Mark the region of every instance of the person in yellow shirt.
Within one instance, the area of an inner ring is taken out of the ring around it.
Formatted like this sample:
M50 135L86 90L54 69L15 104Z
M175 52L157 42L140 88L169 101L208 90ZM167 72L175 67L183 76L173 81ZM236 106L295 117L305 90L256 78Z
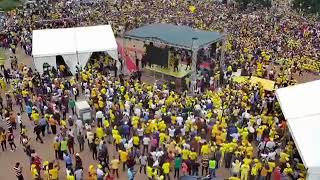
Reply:
M190 151L188 149L184 149L181 151L182 157L183 160L188 160L189 158Z
M134 147L137 149L139 149L140 142L140 138L136 135L135 134L132 138Z
M31 170L32 178L35 180L39 180L40 178L40 176L35 164L32 164L31 166Z
M254 159L254 163L251 170L251 178L252 176L255 180L259 174L261 167L262 169L262 164L260 163L258 159Z
M153 173L153 168L151 166L147 166L147 177L150 179L152 179Z
M112 172L113 176L116 175L117 175L117 178L119 178L119 170L118 172L120 162L119 159L115 158L115 156L113 156L113 158L110 163L111 165Z
M126 161L127 163L128 157L128 152L120 150L119 149L119 154L120 160L123 164L123 171L125 171Z
M67 180L75 180L75 176L73 170L68 170L67 175Z
M119 134L115 134L114 137L116 148L117 151L119 148L119 146L121 142L121 138L122 138Z
M289 161L290 159L289 160L290 155L285 152L287 151L282 151L284 152L280 152L280 157L279 161L282 163L285 163Z
M210 151L209 144L208 146L207 142L204 142L204 143L201 148L201 155L204 156L209 155Z
M59 168L60 168L58 163L52 162L51 161L48 165L48 167L49 171L48 169L49 179L51 180L58 180L59 178Z
M273 172L276 166L275 162L273 161L269 161L267 164L269 168L268 168L267 172L268 170L267 179L270 179L271 175Z
M97 178L96 170L95 169L93 165L90 165L88 171L88 180L96 180Z
M250 165L246 164L242 164L244 165L241 165L241 170L240 168L241 176L241 180L248 180L248 176L250 169Z
M170 174L170 164L167 160L164 164L163 162L162 168L164 175L164 176L166 179L170 179L169 172Z
M160 133L159 136L159 145L165 145L163 144L167 141L168 137L165 133Z
M195 161L196 160L198 156L196 152L195 152L193 148L192 148L189 154L189 156L190 160Z
M96 129L96 133L97 137L101 140L104 136L104 132L103 128L99 125L98 126Z
M33 110L31 116L31 117L35 124L39 124L40 116L40 114L35 110Z

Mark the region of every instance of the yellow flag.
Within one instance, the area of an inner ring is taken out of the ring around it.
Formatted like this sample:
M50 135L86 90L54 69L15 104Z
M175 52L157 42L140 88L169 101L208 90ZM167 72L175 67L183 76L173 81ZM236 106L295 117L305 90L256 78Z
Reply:
M196 9L196 7L192 5L193 6L189 6L189 9L191 13L195 13Z

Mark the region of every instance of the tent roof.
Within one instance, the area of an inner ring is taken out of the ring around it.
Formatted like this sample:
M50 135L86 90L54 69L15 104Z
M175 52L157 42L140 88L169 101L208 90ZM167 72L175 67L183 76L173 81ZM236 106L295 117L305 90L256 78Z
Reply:
M186 26L178 26L170 24L151 24L129 31L125 33L125 37L145 41L152 41L150 42L159 41L169 45L169 46L185 48L186 49L192 49L192 38L197 38L197 40L194 40L193 45L196 49L200 48L219 41L222 39L222 35L217 32L211 32L200 30L194 29L190 27Z
M72 54L76 52L76 49L74 41L74 29L67 28L65 29L53 29L35 30L33 31L32 48L32 54L37 57L42 56L60 55L67 54Z
M313 116L309 117L306 117L302 119L290 120L288 120L288 127L296 145L300 155L306 168L310 171L316 172L320 172L320 154L319 156L320 149L320 143L318 143L318 141L320 137L319 128L320 130L320 116Z
M276 92L277 97L281 107L283 113L288 122L289 129L297 147L304 164L309 170L307 171L320 172L320 144L315 142L320 138L319 128L320 129L320 87L320 80L315 81L294 86L285 88L278 89Z
M117 48L116 40L113 33L112 29L110 25L101 25L97 26L83 27L69 28L59 29L55 29L33 30L33 49L32 53L34 57L40 57L60 55L81 53L94 52L112 50L116 50Z
M77 46L76 48L78 52L97 52L104 51L112 49L117 49L117 45L115 37L113 33L113 31L110 25L103 25L99 26L83 27L76 28L76 36Z
M287 119L297 118L301 118L306 116L315 115L320 115L320 108L319 110L320 104L320 80L316 81L315 81L285 88L278 89L276 92L279 101L281 105L282 111L284 115Z

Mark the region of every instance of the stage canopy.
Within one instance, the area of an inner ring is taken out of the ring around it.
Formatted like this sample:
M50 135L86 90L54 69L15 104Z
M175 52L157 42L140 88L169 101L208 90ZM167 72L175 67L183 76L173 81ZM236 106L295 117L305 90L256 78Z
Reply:
M192 44L193 38L198 38L193 43L193 48L196 49L202 48L219 41L222 40L222 35L217 32L212 32L195 29L187 26L180 26L169 24L151 24L129 31L125 33L125 38L128 38L142 41L157 42L166 44L169 46L192 50Z
M308 170L308 176L307 180L316 180L320 179L320 143L317 142L320 138L320 132L319 134L320 126L320 80L315 81L294 86L285 88L278 89L276 92L277 97L284 115L287 120L289 129L297 147L299 151L301 157L305 166Z
M59 29L55 29L33 30L33 36L32 53L35 66L39 73L43 74L43 64L47 63L51 66L56 67L56 56L61 55L70 69L73 74L76 73L76 64L79 63L83 67L85 66L90 57L93 52L106 52L113 58L117 60L118 59L117 44L112 29L110 25L101 25L99 26L83 27L71 28Z

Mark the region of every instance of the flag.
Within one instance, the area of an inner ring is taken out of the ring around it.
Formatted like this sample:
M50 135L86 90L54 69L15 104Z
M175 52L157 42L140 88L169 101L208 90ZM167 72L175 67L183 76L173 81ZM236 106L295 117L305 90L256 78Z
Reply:
M193 6L189 6L189 9L191 13L195 13L196 11L196 7L192 5Z

